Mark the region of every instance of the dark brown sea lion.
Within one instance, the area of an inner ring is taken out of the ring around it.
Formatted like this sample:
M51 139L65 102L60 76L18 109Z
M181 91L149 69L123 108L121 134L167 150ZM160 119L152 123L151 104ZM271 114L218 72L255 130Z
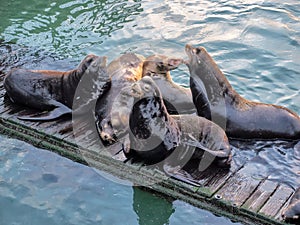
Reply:
M142 72L144 57L133 53L126 53L114 60L107 66L107 70L111 81L111 86L109 91L97 100L95 115L97 120L96 124L102 141L106 144L111 144L115 142L116 138L113 132L111 124L111 113L112 109L115 99L120 93L121 89L127 86L131 86L131 84L138 80L142 78Z
M298 115L290 110L280 106L255 102L245 99L238 94L232 87L226 78L212 58L203 47L195 48L187 44L185 49L189 59L187 63L190 73L190 86L192 91L194 103L197 109L198 115L202 116L217 123L226 130L226 133L229 137L245 139L300 139L300 119Z
M160 90L151 77L145 76L139 81L133 84L131 88L122 89L122 93L127 101L120 104L121 107L113 114L112 124L116 134L122 133L125 137L126 147L125 154L136 158L140 158L147 163L153 164L161 161L165 159L176 151L184 151L190 148L193 152L195 149L203 151L217 158L218 163L223 166L229 166L231 158L231 152L227 137L224 131L219 126L208 120L195 115L169 115L169 114L164 104ZM131 100L128 96L132 96Z
M184 62L179 58L172 58L162 55L153 55L146 58L144 62L143 69L143 76L150 76L155 82L161 91L167 109L170 114L188 114L195 113L196 109L193 103L191 91L189 88L185 88L173 82L170 71L175 69Z
M297 189L291 200L287 209L286 208L282 214L282 215L285 221L293 223L298 224L300 223L300 188L298 189Z
M106 57L101 57L93 55L87 55L77 68L77 69L65 72L49 70L36 70L14 69L5 77L4 86L9 97L13 102L44 111L51 111L47 114L38 116L39 117L19 117L20 119L25 120L37 121L52 120L66 114L70 114L76 89L83 75L92 67L105 67L106 63ZM97 78L98 74L91 74Z

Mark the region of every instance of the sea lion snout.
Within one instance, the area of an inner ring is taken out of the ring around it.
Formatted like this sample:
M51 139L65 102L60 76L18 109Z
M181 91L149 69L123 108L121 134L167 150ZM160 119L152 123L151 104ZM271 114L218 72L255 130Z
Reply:
M207 58L207 52L205 48L200 46L201 47L194 47L191 45L187 44L185 47L185 51L188 56L188 61L184 61L184 62L187 66L200 64L201 62Z
M101 132L100 135L102 140L108 142L110 143L108 144L111 144L117 141L110 135L110 134L105 132Z

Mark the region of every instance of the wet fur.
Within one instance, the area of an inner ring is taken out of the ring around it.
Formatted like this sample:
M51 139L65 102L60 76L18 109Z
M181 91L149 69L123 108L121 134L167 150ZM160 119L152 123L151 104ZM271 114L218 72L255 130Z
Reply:
M199 117L195 115L169 115L164 103L159 89L151 78L145 76L143 79L133 85L133 92L140 89L140 97L135 96L136 100L130 118L130 130L132 133L131 143L132 153L146 161L151 163L160 161L166 158L176 148L181 146L184 150L189 147L194 147L201 150L200 146L204 146L210 149L207 149L218 158L226 159L221 164L228 166L231 158L230 147L225 133L220 127L204 118ZM147 144L152 144L152 141L159 144L149 151L142 151L148 148ZM147 84L149 90L147 93L144 89ZM155 138L148 143L149 137ZM132 94L134 97L135 93Z
M183 60L179 58L172 58L162 55L153 55L148 57L147 57L144 63L143 68L143 76L150 76L155 82L161 91L164 101L165 105L167 109L170 114L188 114L196 112L196 110L192 100L192 95L190 89L182 87L173 82L170 71L175 69L183 63Z
M281 106L250 101L240 96L232 87L213 59L203 47L193 48L192 46L186 45L186 51L189 57L187 64L189 68L191 76L190 80L190 84L193 96L193 100L199 115L204 117L217 123L226 130L226 133L229 137L245 139L300 139L300 119L298 115L290 110ZM199 85L201 81L204 86L205 90Z
M12 70L5 78L4 85L7 94L12 102L40 110L45 111L43 110L51 111L48 116L34 117L20 117L21 119L30 120L46 120L54 119L65 114L71 113L74 95L81 78L92 62L99 59L99 57L94 55L88 55L80 64L77 69L63 72L50 70L29 70L17 68ZM103 58L104 64L105 64L107 58Z

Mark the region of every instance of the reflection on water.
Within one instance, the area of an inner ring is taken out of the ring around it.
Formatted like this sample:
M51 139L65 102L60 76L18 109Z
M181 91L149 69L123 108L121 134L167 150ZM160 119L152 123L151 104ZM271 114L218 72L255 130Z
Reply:
M58 155L48 151L37 149L23 142L0 136L0 224L28 224L33 225L45 224L49 225L53 224L67 225L74 224L110 224L147 225L180 224L188 218L194 218L189 224L219 224L233 224L226 218L217 217L210 213L177 200L175 202L162 196L146 192L136 187L125 186L106 180L91 168L71 161Z

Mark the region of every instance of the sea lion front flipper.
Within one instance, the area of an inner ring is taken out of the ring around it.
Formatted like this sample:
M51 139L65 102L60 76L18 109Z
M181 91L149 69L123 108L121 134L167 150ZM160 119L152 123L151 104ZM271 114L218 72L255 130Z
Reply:
M53 110L46 113L42 113L36 114L34 114L39 116L34 116L34 115L29 117L27 116L18 116L17 118L21 120L30 121L48 121L56 119L64 115L73 113L72 112L72 110L66 106L61 103L54 100L50 100L48 105L52 105L56 107Z
M176 167L172 167L172 166L168 164L164 164L163 169L165 173L169 176L173 178L184 182L191 185L199 187L201 186L191 175L181 169Z

